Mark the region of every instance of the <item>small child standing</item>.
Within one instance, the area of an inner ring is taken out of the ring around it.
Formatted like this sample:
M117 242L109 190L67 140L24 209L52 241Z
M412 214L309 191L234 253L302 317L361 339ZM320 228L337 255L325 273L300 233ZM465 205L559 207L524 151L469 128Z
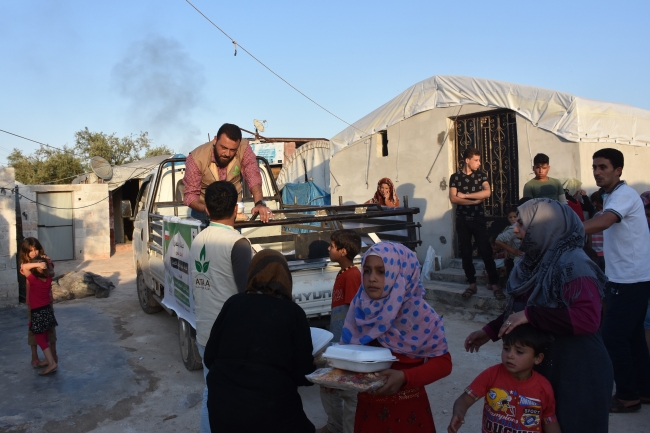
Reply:
M364 255L362 262L362 285L352 302L343 328L341 340L342 344L357 344L387 347L397 359L389 369L377 373L388 380L383 387L373 392L359 393L354 428L355 433L374 433L378 432L409 433L415 431L436 432L429 401L424 386L449 375L452 368L451 357L448 351L442 319L424 299L424 289L420 280L420 266L414 253L403 245L389 242L381 242L370 247Z
M35 237L28 237L23 240L20 253L21 267L20 271L23 276L27 277L29 272L28 270L23 271L23 265L30 263L31 260L38 256L46 259L48 264L48 275L52 277L55 275L53 271L54 265L45 253L41 244ZM47 365L47 361L41 362L38 356L36 339L30 329L28 331L28 343L31 348L31 365L35 368L40 368ZM56 350L56 333L55 328L51 328L48 332L48 339L54 360L58 363L58 358ZM25 300L27 305L28 323L31 323L30 298L30 284L28 279L26 282L26 296Z
M540 198L547 198L566 203L566 199L563 187L559 180L548 176L550 169L549 158L546 154L540 153L534 157L533 164L533 170L535 174L535 178L526 183L523 190L523 197Z
M496 238L495 244L508 252L508 256L505 260L505 264L507 275L508 277L514 266L520 259L523 254L523 252L519 250L521 240L516 237L514 233L513 228L517 221L518 217L516 208L510 208L507 215L510 225L504 229L502 233Z
M29 272L27 279L30 285L30 297L29 302L31 317L29 328L34 335L37 343L45 355L47 363L43 371L39 375L44 376L56 372L57 364L48 343L48 330L58 326L52 306L53 301L51 288L52 278L49 274L49 268L47 259L37 256L28 263L21 266L22 272Z
M333 342L339 343L344 322L352 300L359 290L361 283L361 274L359 270L352 262L361 249L361 238L354 230L340 230L332 233L330 239L329 255L332 262L338 263L342 270L337 274L332 293L332 308L329 330L334 334ZM327 424L315 433L353 433L354 419L357 403L357 393L353 391L334 389L321 386L320 390L321 400L328 417Z
M605 273L605 265L603 245L603 233L601 230L600 232L592 233L591 236L591 247L596 253L598 257L598 261L597 262L601 270ZM603 201L601 193L598 190L591 195L590 199L595 208L596 212L592 218L603 214Z
M485 396L481 432L487 433L498 431L537 432L541 429L545 433L559 433L560 429L555 414L555 401L552 388L547 379L533 370L534 366L540 364L544 357L543 348L548 342L548 337L541 331L528 324L515 327L510 333L503 335L503 348L501 354L502 362L485 370L466 388L464 393L454 402L452 418L448 427L448 433L457 433L463 423L466 411L477 401Z

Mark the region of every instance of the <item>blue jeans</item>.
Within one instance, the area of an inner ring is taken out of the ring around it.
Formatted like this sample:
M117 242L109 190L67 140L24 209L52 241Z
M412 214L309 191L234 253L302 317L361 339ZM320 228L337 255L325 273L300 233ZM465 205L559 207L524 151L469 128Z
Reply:
M605 293L605 312L601 329L603 339L613 365L616 388L616 397L621 400L637 400L641 397L650 398L650 356L645 338L644 325L650 294L650 281L629 284L615 283L608 283Z
M204 389L203 396L201 411L200 432L203 433L211 433L210 425L209 420L209 416L207 404L208 400L207 375L209 370L203 362L203 368L204 380L206 384ZM203 360L205 351L205 347L197 343L197 347L200 355Z
M210 222L209 217L208 219L207 213L203 212L199 212L193 209L191 209L190 215L191 217L200 221L207 226Z

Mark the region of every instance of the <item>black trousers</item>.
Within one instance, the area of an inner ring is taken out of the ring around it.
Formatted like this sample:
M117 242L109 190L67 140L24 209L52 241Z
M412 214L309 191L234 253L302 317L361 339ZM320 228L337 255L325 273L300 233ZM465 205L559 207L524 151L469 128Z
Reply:
M476 283L475 269L472 258L472 238L473 236L479 253L484 263L488 276L490 284L498 284L498 275L493 257L493 251L488 239L485 217L468 217L456 216L456 229L458 236L459 246L463 269L470 284Z
M614 283L610 281L605 291L606 308L601 327L602 336L614 368L614 378L616 385L616 397L622 400L633 400L650 397L650 356L645 339L644 322L650 295L650 281L628 284Z

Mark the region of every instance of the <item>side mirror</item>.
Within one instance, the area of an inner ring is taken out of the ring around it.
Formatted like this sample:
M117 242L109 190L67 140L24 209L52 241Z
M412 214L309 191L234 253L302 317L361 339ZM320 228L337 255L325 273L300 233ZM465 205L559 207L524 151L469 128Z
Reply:
M121 212L122 218L131 218L133 215L132 211L131 202L128 200L122 200L121 203Z

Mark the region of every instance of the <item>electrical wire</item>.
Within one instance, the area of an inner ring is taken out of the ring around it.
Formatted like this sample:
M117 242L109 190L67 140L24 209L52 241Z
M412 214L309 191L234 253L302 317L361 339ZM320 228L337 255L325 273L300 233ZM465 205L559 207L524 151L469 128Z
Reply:
M54 146L34 140L14 133L1 129L0 128L0 132L1 132L18 137L22 139L36 143L65 153L69 153L75 156L83 158L86 158L86 156L77 154L70 150L66 150L58 148Z
M294 86L264 63L238 43L216 24L188 0L185 1L209 22L229 39L230 39L235 48L235 56L237 52L237 47L241 48L243 51L265 68L282 81L304 97L329 114L349 126L362 133L368 134L367 132L362 130L351 124L327 109Z
M71 207L67 208L51 206L46 204L40 203L18 192L18 196L38 205L36 206L41 206L54 209L63 210L70 210L81 209L93 206L106 200L110 198L110 194L107 196L93 203L87 205L76 207ZM0 186L0 190L8 190L13 193L16 193L15 188L17 187ZM135 177L135 169L134 172L123 182L127 182ZM150 167L151 171L152 170L157 167ZM2 195L0 195L1 198L3 195ZM4 195L6 197L9 196Z

